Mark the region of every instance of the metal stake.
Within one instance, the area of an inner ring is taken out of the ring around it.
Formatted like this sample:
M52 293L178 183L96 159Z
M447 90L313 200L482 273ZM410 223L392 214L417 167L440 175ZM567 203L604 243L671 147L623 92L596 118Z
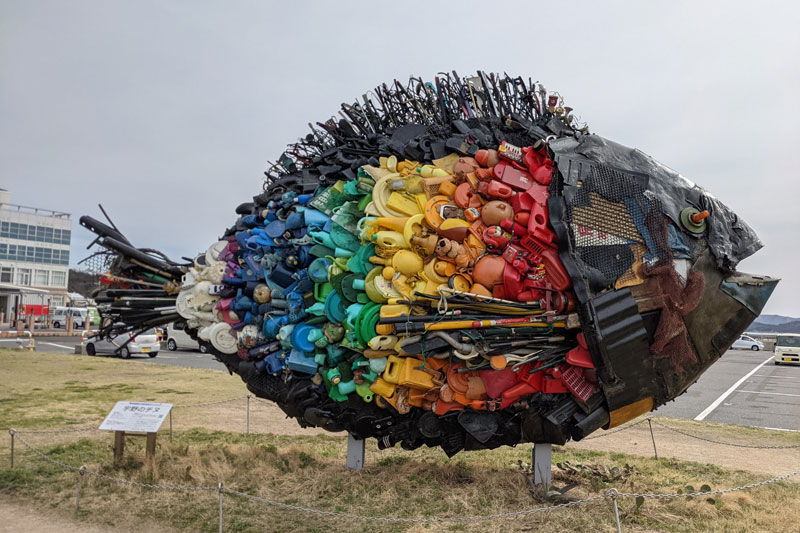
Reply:
M86 466L81 466L78 470L79 475L77 488L76 501L76 515L79 511L79 506L82 488L83 477L86 471Z
M218 485L219 497L219 533L223 533L223 494L224 496L223 488L223 484L221 481Z
M622 533L622 531L618 508L617 499L619 492L616 488L613 488L608 491L608 496L612 499L615 516L616 523L617 527L617 532Z
M347 453L346 462L346 467L351 470L360 470L363 468L365 460L365 441L361 439L357 439L353 434L348 433Z
M656 447L652 425L652 422L650 418L647 418L650 429L651 437L653 445L654 450L655 458L658 459L658 455Z
M10 439L11 437L10 448L10 468L13 469L14 467L14 456L15 442L15 438L16 430L12 428L13 429L9 429Z
M172 441L173 435L172 413L172 409L170 409L169 414L169 433L170 441Z
M250 434L250 400L251 396L249 393L246 397L247 401L247 407L246 426L246 430L247 434Z
M546 494L552 482L552 443L535 443L533 447L532 453L534 476L534 483L537 485L544 485Z

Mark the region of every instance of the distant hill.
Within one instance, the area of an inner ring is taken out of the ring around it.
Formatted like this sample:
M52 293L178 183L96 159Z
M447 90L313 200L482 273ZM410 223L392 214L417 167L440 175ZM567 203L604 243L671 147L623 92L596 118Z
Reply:
M755 321L761 324L774 325L788 324L786 323L794 322L800 320L800 319L781 315L765 314L761 314Z
M68 292L77 292L86 297L90 297L93 290L99 286L99 276L87 272L71 269L70 268L68 284Z
M800 333L800 319L792 318L788 322L772 323L766 323L761 321L762 317L758 317L747 329L748 332L757 333Z

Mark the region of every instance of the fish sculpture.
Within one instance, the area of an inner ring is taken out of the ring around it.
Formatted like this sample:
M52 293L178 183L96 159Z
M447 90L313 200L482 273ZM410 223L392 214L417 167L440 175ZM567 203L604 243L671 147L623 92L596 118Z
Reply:
M622 424L679 396L719 359L759 313L779 280L735 271L737 263L763 246L751 228L713 195L647 155L589 132L558 95L529 80L480 72L462 79L453 71L427 83L418 78L383 85L340 110L338 118L311 126L311 133L290 146L267 171L262 192L235 208L239 219L195 259L176 262L153 250L136 247L114 226L84 215L79 223L94 233L100 250L88 259L105 284L95 297L103 320L101 338L178 322L259 397L272 401L300 424L377 440L380 448L438 446L447 454L525 442L562 444Z

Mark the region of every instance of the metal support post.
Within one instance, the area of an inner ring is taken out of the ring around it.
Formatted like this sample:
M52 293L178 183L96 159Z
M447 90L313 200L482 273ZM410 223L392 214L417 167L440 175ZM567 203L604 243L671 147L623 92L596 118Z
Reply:
M170 409L169 414L169 436L171 442L173 437L173 432L172 413L172 409Z
M534 483L537 485L544 485L549 488L552 481L552 443L535 443L532 452L534 476Z
M251 396L249 393L246 397L247 403L246 424L246 430L247 434L250 434L250 400Z
M10 439L11 437L10 448L10 468L13 469L14 467L14 458L15 440L16 430L12 428L13 429L9 429Z
M652 422L650 418L647 418L650 430L651 437L653 445L655 458L658 459L658 455L652 426Z
M622 531L617 500L619 495L619 491L615 488L613 488L608 491L607 495L612 499L617 529L617 533L622 533Z
M365 441L357 438L350 433L348 433L348 442L347 449L346 468L353 470L359 470L363 468L365 459Z
M223 483L220 482L218 485L219 499L219 533L223 533L223 494L224 496L223 487Z
M77 487L76 502L76 515L79 511L79 506L82 489L83 477L86 471L86 466L81 466L78 470L79 475Z

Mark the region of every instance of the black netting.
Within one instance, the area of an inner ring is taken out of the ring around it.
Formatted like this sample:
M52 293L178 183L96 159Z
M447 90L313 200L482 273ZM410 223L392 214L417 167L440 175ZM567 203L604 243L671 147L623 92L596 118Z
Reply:
M565 186L564 197L567 209L567 220L573 251L587 266L602 274L609 287L620 281L627 283L634 280L638 265L644 263L651 267L671 260L663 211L660 202L646 193L641 177L600 165L594 165L587 176L574 187Z

